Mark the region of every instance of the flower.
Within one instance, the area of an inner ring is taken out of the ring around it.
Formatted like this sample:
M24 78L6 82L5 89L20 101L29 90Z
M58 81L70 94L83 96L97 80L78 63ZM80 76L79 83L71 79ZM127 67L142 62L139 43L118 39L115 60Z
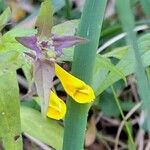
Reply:
M63 49L66 48L72 47L74 45L81 43L85 41L85 39L80 37L74 36L57 36L54 34L52 34L50 39L48 40L42 40L37 38L39 37L35 36L23 37L16 37L16 40L23 45L28 48L31 49L34 54L28 53L28 55L35 59L34 63L35 73L35 81L38 94L44 101L43 104L44 111L43 112L46 110L48 118L49 117L58 120L63 118L66 112L66 107L64 102L52 91L51 92L53 77L55 72L56 75L60 80L67 94L73 98L76 102L81 103L88 103L92 102L95 98L94 92L92 88L84 82L81 80L75 77L67 72L56 63L57 59L56 58L61 56L63 53ZM48 103L47 102L49 101L48 109L45 109L45 107ZM51 75L51 78L46 76L47 74ZM49 78L45 80L45 78ZM47 91L51 93L47 93L47 92ZM39 73L39 75L36 74ZM54 69L54 74L53 72ZM42 83L45 82L47 83Z
M64 118L64 117L66 113L66 105L63 100L61 100L52 90L50 93L50 97L48 109L47 116L53 119L59 120Z
M89 103L96 98L95 97L95 96L92 88L88 85L84 83L84 82L73 76L67 72L57 64L55 64L55 71L56 75L60 80L64 88L68 95L70 95L76 102L81 103ZM63 100L61 100L52 90L50 93L49 107L48 108L47 116L53 119L59 120L64 118L64 117L66 113L66 106Z
M80 37L74 36L58 36L54 34L52 34L51 38L48 40L42 40L42 41L36 36L19 37L16 37L16 40L23 45L28 48L35 51L36 55L36 58L39 59L41 58L42 54L42 53L51 51L51 52L55 53L56 57L58 57L63 54L63 49L66 48L72 47L74 45L81 43L85 41L85 39Z
M55 71L56 75L60 80L64 88L68 95L72 97L76 102L81 103L89 103L95 99L94 91L93 90L89 85L85 84L86 83L77 78L73 76L60 67L58 64L55 64Z

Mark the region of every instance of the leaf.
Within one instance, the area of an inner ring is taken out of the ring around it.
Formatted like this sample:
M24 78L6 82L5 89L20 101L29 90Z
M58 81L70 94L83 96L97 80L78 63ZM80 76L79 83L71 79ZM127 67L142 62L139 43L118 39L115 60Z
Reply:
M124 47L120 47L116 48L113 50L104 54L103 57L109 58L107 57L113 57L119 59L123 58L125 55L125 53L126 55L128 51L128 47L126 46Z
M11 11L9 7L6 9L5 10L0 16L0 31L3 29L10 18L11 14Z
M29 62L25 61L24 62L24 66L23 64L22 69L27 80L29 89L31 89L33 83L33 79L32 81L33 77L33 68L31 62L27 61Z
M9 31L2 36L0 40L0 52L3 51L17 51L21 53L22 53L22 52L27 50L28 49L23 46L23 45L16 41L15 37L19 37L19 36L23 37L24 36L29 36L34 35L38 32L34 29L30 29L20 28L13 28L13 29Z
M9 72L14 71L21 67L21 66L23 63L23 62L22 58L18 52L14 51L8 51L6 52L0 53L0 75L2 75Z
M50 38L51 34L51 30L53 25L53 17L52 4L51 0L45 0L42 4L40 9L39 16L37 18L35 26L37 27L38 31L38 33L39 37L43 39L44 38Z
M34 63L34 78L37 90L37 92L39 96L42 100L42 106L41 104L42 109L42 113L45 117L47 115L47 111L49 103L50 91L53 85L53 79L55 74L54 71L54 64L51 62L47 61L43 61L38 59Z
M103 77L102 79L98 78L100 80L97 80L97 74L94 74L93 80L93 84L96 83L97 83L97 85L95 89L96 95L98 95L100 94L110 86L114 83L121 79L121 76L119 76L115 73L114 72L110 72L110 73L105 75L105 80ZM121 59L116 66L116 68L122 72L125 76L127 76L135 72L135 59L133 57L133 53L130 53L128 50L127 53L123 53L125 54ZM149 33L139 38L138 43L139 43L140 51L144 67L146 67L150 65L150 35ZM101 73L101 68L97 68L97 72L99 72L99 76L102 76L100 75L104 73L102 71ZM114 55L114 57L116 57L118 56ZM125 51L127 50L123 49L121 50L125 50ZM114 54L116 53L112 53Z
M64 35L73 36L75 33L77 29L79 22L80 21L76 19L74 20L66 21L63 23L53 26L52 31L52 33L54 33L61 36Z
M21 115L22 131L29 134L30 135L40 140L44 143L47 144L57 150L62 150L63 136L63 127L61 126L55 121L48 118L44 119L39 112L31 108L30 108L23 106L21 108Z
M104 91L100 97L100 99L98 99L98 103L100 104L98 104L104 115L104 116L111 117L119 117L120 113L120 112L115 101L115 99L112 93L105 92Z
M86 148L87 147L93 144L96 138L96 131L97 133L96 128L96 121L93 115L89 121L88 126L86 133L85 144Z
M72 20L70 21L66 21L63 23L57 25L52 28L52 33L56 33L54 34L59 35L61 36L62 35L73 36L75 33L79 23L79 20ZM74 48L75 47L70 47L72 48L67 48L63 49L63 55L61 55L58 59L58 61L62 62L63 61L71 61L73 60Z
M109 59L105 58L104 59L101 55L97 55L96 59L95 70L94 68L94 72L93 76L94 75L93 79L92 86L94 89L96 93L97 96L97 89L102 86L101 83L102 85L105 80L109 72L109 71L114 73L117 77L118 76L125 81L126 84L126 79L124 75L121 70L121 69L116 68L116 66L111 63Z
M65 5L65 1L63 0L59 0L55 1L57 0L52 0L53 8L54 8L54 12L56 12L63 8Z
M20 118L19 97L19 93L18 84L16 78L16 73L14 72L10 72L12 73L3 74L5 75L0 76L0 118L1 122L0 129L0 139L1 139L3 143L2 144L5 150L21 150L22 148L21 128Z

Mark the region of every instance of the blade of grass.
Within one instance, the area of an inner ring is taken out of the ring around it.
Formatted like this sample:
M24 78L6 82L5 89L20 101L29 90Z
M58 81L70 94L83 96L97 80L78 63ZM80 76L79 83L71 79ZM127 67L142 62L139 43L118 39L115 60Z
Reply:
M93 71L96 55L96 51L98 46L99 38L103 20L104 13L107 1L108 0L86 0L80 23L78 35L87 39L88 39L88 42L84 44L80 45L78 45L75 49L73 62L72 69L73 74L84 81L88 84L91 84L92 80ZM87 118L89 108L91 104L81 104L77 103L72 99L69 97L67 104L68 109L65 120L65 128L64 137L63 150L82 150L83 148Z
M135 23L134 22L134 17L132 13L132 11L130 7L130 0L127 0L123 1L117 0L117 3L116 3L120 20L122 24L124 31L127 32L127 38L126 36L127 43L130 47L130 51L129 52L131 55L132 53L135 58L135 75L136 75L138 91L141 99L143 102L143 108L145 120L146 121L144 125L145 125L150 128L149 126L150 122L150 119L147 117L150 116L150 100L149 102L150 95L150 91L149 82L146 75L145 69L143 66L142 60L140 54L138 45L137 40L136 33L133 31ZM127 12L128 9L128 14Z
M131 144L131 150L136 150L135 144L133 138L129 125L127 121L125 121L125 125L129 140ZM121 115L122 119L125 120L125 117L122 109L118 98L117 97L116 93L113 87L114 86L111 86L114 97L119 110ZM117 143L116 145L118 145ZM118 141L117 142L118 144Z
M148 0L140 0L140 2L146 15L149 17L150 17L150 1Z

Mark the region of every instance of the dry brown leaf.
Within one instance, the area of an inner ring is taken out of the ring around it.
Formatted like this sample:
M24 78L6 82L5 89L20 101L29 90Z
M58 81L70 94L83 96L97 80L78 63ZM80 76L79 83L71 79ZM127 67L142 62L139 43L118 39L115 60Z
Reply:
M87 147L93 144L96 138L96 125L95 121L96 123L95 118L96 117L92 116L88 124L87 130L86 133L85 146Z

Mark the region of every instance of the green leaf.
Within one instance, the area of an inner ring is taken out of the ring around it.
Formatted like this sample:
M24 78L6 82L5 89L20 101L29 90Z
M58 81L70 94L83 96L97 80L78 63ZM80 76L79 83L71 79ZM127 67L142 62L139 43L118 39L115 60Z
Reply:
M31 89L32 88L33 80L33 68L31 62L25 60L24 62L24 66L23 64L22 69L27 80L28 84L28 88Z
M11 14L11 11L9 7L0 15L0 32L2 30L10 18Z
M13 28L13 29L9 31L2 36L0 40L0 52L3 51L17 51L21 53L22 53L22 52L27 50L27 48L26 48L21 44L16 41L15 37L29 36L34 35L37 33L37 30L33 29L17 28Z
M50 145L52 147L57 150L62 150L63 136L63 127L59 125L56 121L49 119L50 118L45 119L41 116L40 112L37 111L31 108L30 108L23 106L21 108L21 115L22 131L29 134L30 135L40 140L46 144Z
M75 33L77 29L79 22L80 21L76 19L74 20L66 21L63 23L53 26L52 31L54 33L61 36L64 35L68 35L73 36Z
M100 97L99 101L99 105L104 115L108 117L119 117L120 113L120 112L115 101L115 99L112 93L104 92Z
M9 72L14 71L19 68L20 68L23 63L23 60L19 53L15 51L5 51L7 52L0 53L0 75L2 75Z
M127 49L127 52L125 52L126 50L123 46L122 48L118 48L122 51L124 51L124 57L123 55L118 57L118 54L115 53L116 49L112 50L112 52L106 53L105 56L111 56L117 58L117 57L119 58L120 57L121 59L116 66L125 76L127 76L135 72L135 59L133 57L133 53L130 53ZM111 72L110 73L105 75L105 79L103 78L98 78L100 80L97 80L97 75L98 74L94 74L93 80L93 84L99 82L99 86L98 83L95 89L96 95L102 94L101 93L114 83L121 79L121 77L116 74L117 73ZM146 34L141 37L140 37L138 41L141 55L144 67L146 67L150 65L150 33ZM97 68L97 72L99 72L99 76L102 76L100 75L104 73L102 71L101 73L101 68Z
M64 0L59 0L55 1L57 0L52 0L53 7L54 11L54 13L58 11L65 6L65 4Z
M109 59L105 58L104 59L101 55L97 55L96 60L95 67L93 75L94 76L93 79L92 86L94 89L96 93L96 95L98 95L97 92L97 88L98 90L100 86L100 89L103 85L104 87L103 83L106 79L107 76L109 72L113 72L116 76L118 76L125 81L126 84L126 79L124 74L123 73L121 69L116 68L116 66L111 63Z
M45 0L42 4L40 9L39 16L37 18L35 26L36 26L38 30L38 34L40 38L49 38L51 35L51 31L53 24L53 15L52 4L51 0Z
M16 78L16 73L14 72L10 73L8 73L1 76L0 77L0 119L1 123L0 128L0 138L2 142L1 144L2 144L5 150L21 150L22 148L21 128L20 118L19 97L19 93L18 84Z
M52 33L54 33L54 34L62 36L63 35L73 36L75 34L77 27L79 23L79 20L70 20L72 21L67 21L63 23L57 25L52 28ZM63 55L61 55L58 59L58 61L62 62L63 61L71 61L73 60L74 48L75 47L70 47L72 48L67 48L63 49Z
M148 16L146 17L150 17L150 12L149 8L150 2L149 0L140 0L140 2L146 15Z
M150 103L149 99L150 95L150 86L143 63L139 49L140 49L138 45L136 34L133 30L135 25L134 17L133 14L132 10L130 6L130 0L122 1L117 0L116 6L117 6L119 14L120 20L122 24L124 31L127 32L126 40L127 44L133 49L130 49L130 54L134 53L132 54L134 60L135 58L135 74L137 82L137 88L139 96L142 101L143 107L142 107L144 115L143 118L145 123L146 122L148 125L147 131L148 130L150 131L149 123L150 125L150 117L149 119L150 113ZM128 10L128 14L127 15L126 10Z
M102 56L105 57L113 57L119 59L123 58L125 55L125 53L126 55L128 51L128 47L126 46L124 47L118 47L109 52L106 53Z

